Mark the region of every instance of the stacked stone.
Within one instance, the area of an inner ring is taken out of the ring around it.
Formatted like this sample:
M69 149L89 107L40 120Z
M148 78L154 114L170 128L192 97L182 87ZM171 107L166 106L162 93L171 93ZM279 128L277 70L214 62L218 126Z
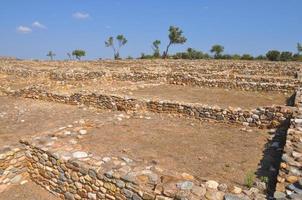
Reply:
M211 78L207 77L200 77L192 76L181 74L171 74L168 78L168 84L185 85L196 86L203 87L201 86L211 87L215 87L231 89L249 90L256 91L275 91L286 92L293 91L297 88L300 83L301 82L297 80L293 81L292 79L281 79L283 81L278 81L272 78L264 80L260 79L252 81L240 80L228 79L230 78L224 79L217 79L217 77L213 76ZM288 82L284 81L288 80Z
M225 184L221 184L212 180L201 182L195 180L193 176L185 173L181 174L174 172L166 172L162 169L155 166L141 166L136 162L126 157L119 158L113 157L97 157L82 151L64 152L62 148L58 149L24 141L20 141L26 145L26 152L28 171L32 180L54 194L64 199L70 200L81 199L117 199L124 200L128 199L137 200L162 200L183 199L198 200L202 199L221 200L247 200L251 199L264 200L265 196L262 191L256 188L245 190L235 186L229 187ZM58 144L51 144L58 147ZM55 141L60 142L59 138ZM40 136L39 140L43 140Z
M297 111L295 112L291 121L290 129L288 129L286 143L283 154L279 172L278 181L275 194L276 199L302 199L302 92L301 94L302 89L299 89L296 93L295 105L298 107Z
M23 174L26 172L25 157L23 146L17 145L13 147L6 147L0 150L0 192L5 186L6 185L20 183L21 181L25 179L26 175Z
M82 81L92 79L99 79L129 81L159 81L166 82L170 84L183 85L214 87L245 90L260 91L273 91L286 92L293 91L301 84L300 80L294 78L293 74L286 71L292 78L276 78L272 76L270 77L252 77L233 74L233 70L229 73L222 73L221 69L213 69L209 68L201 69L197 68L198 73L193 71L195 67L191 69L185 66L174 72L176 70L162 70L155 72L149 70L145 71L135 70L134 71L120 70L115 71L102 69L103 70L65 69L56 68L54 69L48 70L28 69L20 67L2 66L4 67L0 67L0 71L7 74L11 74L23 77L46 77L52 80L62 81L73 80ZM263 75L268 69L263 69ZM290 72L295 69L289 68ZM235 66L235 69L241 65ZM246 68L249 66L245 66L242 68ZM279 72L277 71L273 73Z
M252 110L243 110L239 108L221 108L217 106L211 106L199 104L182 103L171 101L157 101L146 99L138 99L115 95L99 94L91 93L93 94L82 94L78 93L70 95L57 94L35 87L31 87L15 91L5 91L6 94L36 99L76 105L84 104L88 106L92 106L97 108L124 111L147 111L159 113L166 113L180 115L187 117L192 117L198 119L206 119L215 120L232 123L240 123L247 126L258 127L266 127L273 128L278 126L286 119L290 118L294 108L284 106L260 107Z

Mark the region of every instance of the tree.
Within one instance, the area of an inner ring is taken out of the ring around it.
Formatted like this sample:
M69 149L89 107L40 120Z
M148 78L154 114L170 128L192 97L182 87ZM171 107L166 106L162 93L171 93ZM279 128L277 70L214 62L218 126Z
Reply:
M152 48L154 52L153 55L155 58L159 58L160 57L160 53L159 46L161 43L161 41L159 40L155 40L152 44Z
M269 59L267 60L274 61L279 61L280 59L280 52L276 50L270 50L272 51L268 51L266 55L266 57Z
M298 54L302 53L302 45L299 43L297 43L297 46Z
M71 59L72 61L72 57L71 53L68 52L67 55L70 61Z
M291 52L285 51L287 52L282 52L280 55L280 60L283 61L289 61L293 60L293 53Z
M242 60L253 60L254 58L252 55L248 54L243 54L241 57Z
M46 56L50 57L50 60L53 60L53 56L54 57L57 55L51 51L50 50Z
M167 58L169 49L172 44L184 44L187 40L183 35L183 31L178 27L170 26L169 31L169 42L166 48L166 49L163 54L163 58Z
M220 58L221 57L221 53L224 51L224 47L221 45L213 45L210 51L211 53L215 53L214 58Z
M114 40L112 36L107 39L109 40L105 41L105 46L107 47L111 47L113 49L114 53L114 59L120 59L120 53L119 53L122 46L123 46L127 43L127 39L122 35L118 35L117 37L116 35L116 39L118 42L118 47L115 47L114 42Z
M86 55L86 52L83 50L77 49L79 50L74 50L72 53L72 55L76 57L76 59L81 60L81 56L82 57Z

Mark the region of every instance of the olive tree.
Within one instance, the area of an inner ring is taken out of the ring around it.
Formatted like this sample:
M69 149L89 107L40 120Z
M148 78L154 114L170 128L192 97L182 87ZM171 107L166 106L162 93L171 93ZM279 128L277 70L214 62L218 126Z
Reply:
M152 48L154 52L153 55L155 58L161 57L160 56L160 51L159 46L161 43L161 41L159 40L155 40L152 44Z
M76 59L81 60L81 56L82 57L86 55L86 52L83 50L77 49L78 50L74 50L72 53L72 55L76 57Z
M274 61L279 61L280 59L280 52L276 50L270 50L272 51L268 51L266 55L266 57L269 59L267 60Z
M51 51L49 51L46 56L50 57L50 60L54 60L52 59L57 55Z
M117 37L116 35L116 39L118 43L118 44L117 48L114 44L114 40L112 36L107 39L109 40L105 41L105 46L107 47L111 47L113 49L114 53L114 59L120 59L120 53L119 53L122 46L123 46L127 43L127 39L122 35L118 35Z
M183 32L179 27L171 26L170 25L169 32L169 42L166 48L166 49L163 53L163 58L167 58L169 49L171 45L176 44L184 44L187 40L187 38L183 36Z
M225 48L221 45L215 44L217 45L213 45L210 51L212 53L214 53L214 58L220 58L221 57L221 53L223 53L224 49Z

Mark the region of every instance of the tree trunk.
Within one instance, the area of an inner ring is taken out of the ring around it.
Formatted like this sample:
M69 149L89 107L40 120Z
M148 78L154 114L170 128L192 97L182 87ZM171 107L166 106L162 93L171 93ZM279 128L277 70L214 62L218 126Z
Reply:
M164 59L167 58L169 49L172 43L170 42L167 46L166 51L164 51L163 56Z

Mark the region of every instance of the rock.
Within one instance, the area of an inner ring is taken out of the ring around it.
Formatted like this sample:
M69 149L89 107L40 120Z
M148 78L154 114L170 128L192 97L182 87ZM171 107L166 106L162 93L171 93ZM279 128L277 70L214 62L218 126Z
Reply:
M296 176L290 176L286 177L287 182L292 183L294 183L298 181L298 177Z
M240 194L242 191L242 189L236 186L234 186L232 190L232 193L236 194Z
M217 189L219 185L216 181L210 180L205 183L206 188L211 189L217 190Z
M302 194L292 194L288 197L292 200L301 200L302 198Z
M295 192L299 194L302 194L302 189L297 186L296 184L291 184L287 186L287 190L288 189Z
M274 198L278 199L282 199L286 198L286 194L282 192L276 191L274 194Z
M218 186L218 190L221 191L226 192L228 187L226 184L221 184Z
M11 183L14 184L20 182L22 178L22 175L18 175L14 177L10 180Z
M78 151L76 152L75 152L71 155L75 158L79 158L77 159L81 158L85 158L89 156L88 155L86 152Z
M191 190L194 184L193 182L189 181L183 181L185 182L177 183L177 187L181 189L182 190Z
M89 192L88 195L88 199L95 200L97 199L97 195L94 193Z
M86 135L87 134L87 130L82 129L78 132L82 135Z
M66 200L75 200L74 195L68 192L67 192L63 194L65 195L64 196Z
M200 197L205 195L206 191L206 188L197 186L193 186L192 189L192 193L195 194L195 195Z
M225 200L243 200L243 199L235 195L231 194L225 194L224 199Z

